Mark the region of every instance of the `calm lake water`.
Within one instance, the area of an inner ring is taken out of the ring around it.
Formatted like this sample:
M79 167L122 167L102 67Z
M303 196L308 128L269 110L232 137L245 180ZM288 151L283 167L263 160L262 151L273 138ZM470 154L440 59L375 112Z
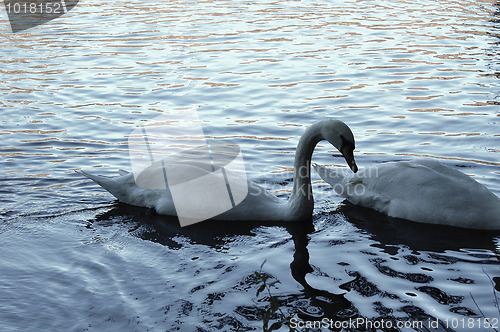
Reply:
M270 290L282 310L273 316L270 323L292 316L295 322L326 318L335 321L361 318L380 323L384 321L413 323L400 331L426 330L436 319L440 330L500 330L500 241L499 232L478 232L398 221L344 203L314 174L315 206L313 225L264 223L206 222L181 229L177 219L153 215L144 209L118 204L109 193L74 171L80 169L103 175L115 175L118 169L131 169L126 140L132 130L159 115L195 106L207 137L241 145L249 178L287 198L291 190L293 158L297 141L307 126L328 116L346 121L356 137L356 157L359 167L418 156L432 158L463 171L500 196L500 59L500 6L493 1L440 0L432 1L181 1L81 1L68 14L42 25L13 35L3 8L0 15L0 186L0 330L5 331L260 331L269 302L268 292L256 294L261 284L253 272L261 270L271 281L279 280ZM322 143L315 151L313 162L346 168L332 147ZM344 330L370 330L366 325Z

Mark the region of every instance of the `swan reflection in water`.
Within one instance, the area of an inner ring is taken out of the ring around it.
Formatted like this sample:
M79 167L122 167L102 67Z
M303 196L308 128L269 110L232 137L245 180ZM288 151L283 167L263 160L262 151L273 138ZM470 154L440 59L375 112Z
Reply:
M290 259L290 274L296 282L302 286L302 292L273 293L281 308L285 309L288 315L304 321L327 319L333 321L346 321L350 319L363 318L358 309L342 294L336 294L320 289L308 281L308 276L313 276L314 270L310 263L309 245L312 237L318 232L323 233L326 229L314 230L319 221L322 228L345 227L341 222L347 222L354 228L352 236L357 234L370 239L368 245L377 253L377 247L399 261L398 250L408 248L417 258L423 253L430 252L437 261L448 262L447 251L459 251L463 248L474 248L495 251L495 233L483 231L472 231L437 225L427 225L391 218L367 208L361 208L346 202L336 211L316 215L312 220L293 222L274 222L263 227L259 221L251 222L208 221L182 228L175 217L157 215L146 209L118 203L113 208L89 221L88 227L95 229L119 222L127 226L129 232L141 239L161 244L178 252L185 246L196 244L208 246L199 253L201 260L205 254L211 258L214 251L224 253L233 241L246 242L251 253L252 249L269 248L259 231L263 229L280 234L285 229L293 243L293 251L288 258L281 255L279 260ZM339 257L337 261L339 270L346 270L348 282L326 276L332 284L339 283L338 288L350 293L357 293L366 298L368 303L374 298L384 297L383 286L371 283L378 277L365 275L367 266L341 265L342 262L349 261L349 257ZM422 273L398 273L398 277L408 277L409 288L424 287L421 292L434 296L442 296L442 291L433 287L427 287L424 279L432 280L432 276L422 269ZM249 321L262 319L266 302L261 300L255 306L242 306L234 308L227 314L237 320L243 316ZM422 320L436 320L410 301L401 299L401 308L409 319ZM216 277L216 283L229 283L225 288L224 294L228 297L242 291L234 287L222 276ZM334 244L324 250L331 250L333 255L342 254L343 246ZM247 287L242 290L253 297L258 286L249 282ZM366 264L377 264L378 261L371 261L375 256L370 256ZM247 282L246 276L237 276L239 282ZM498 281L500 276L492 275L492 281ZM251 238L257 239L256 248ZM368 254L359 252L360 257ZM213 264L221 264L219 259ZM285 279L283 275L274 277ZM184 237L187 241L178 241Z
M106 226L120 222L129 225L129 232L142 239L161 244L173 249L181 249L185 244L178 242L179 237L185 237L190 244L198 244L207 246L215 250L219 250L230 245L231 241L243 236L252 237L258 236L255 231L263 225L257 221L253 222L235 222L211 220L185 227L180 226L177 218L159 215L149 210L117 202L113 208L104 213L98 215L94 220L90 220L87 227L95 229L102 225ZM293 258L289 257L292 277L304 288L301 294L273 294L282 307L286 307L290 314L294 315L303 320L316 320L326 318L336 321L357 317L359 313L344 296L315 288L306 281L306 276L313 271L309 261L308 245L310 240L309 235L314 229L313 222L309 219L304 221L290 222L274 222L264 227L285 229L289 233L294 245Z

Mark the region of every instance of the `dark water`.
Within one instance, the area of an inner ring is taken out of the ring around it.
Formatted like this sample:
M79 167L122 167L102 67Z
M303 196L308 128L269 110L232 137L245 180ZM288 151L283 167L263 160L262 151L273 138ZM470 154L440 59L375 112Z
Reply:
M307 126L328 116L344 120L356 136L356 158L360 167L384 161L408 159L414 156L433 158L469 174L500 196L499 97L499 6L492 1L307 1L270 2L224 1L186 2L111 2L81 1L70 12L46 24L13 35L5 14L1 14L0 37L0 155L0 323L2 331L82 331L261 330L270 295L266 292L255 295L261 284L253 272L260 270L272 280L279 280L271 290L285 316L306 320L326 318L341 322L359 318L414 323L401 331L427 330L417 322L438 321L440 330L492 329L495 318L500 317L499 303L500 293L499 234L417 224L386 218L370 211L343 204L317 176L313 177L316 206L312 224L205 222L182 229L175 218L160 217L145 210L116 203L111 195L73 171L80 169L111 176L120 168L130 169L127 136L138 126L159 115L195 106L207 137L240 144L249 177L286 198L291 189L293 158L298 139ZM331 166L346 167L324 143L316 149L313 161ZM270 322L280 320L279 311Z

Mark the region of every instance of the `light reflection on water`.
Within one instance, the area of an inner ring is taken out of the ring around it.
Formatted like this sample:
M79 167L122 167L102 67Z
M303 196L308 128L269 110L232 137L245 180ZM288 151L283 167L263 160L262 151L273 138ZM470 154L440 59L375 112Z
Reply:
M406 159L415 156L433 157L470 175L499 195L498 26L498 6L490 1L428 1L413 3L403 1L201 2L112 2L82 1L65 16L25 32L10 34L5 15L1 17L0 136L1 248L6 258L2 263L0 316L6 330L45 328L65 329L166 329L178 326L185 330L260 327L265 301L255 296L257 285L249 277L265 259L264 271L280 280L276 292L285 310L294 315L307 303L314 308L320 296L331 299L322 309L369 317L455 317L498 316L498 291L491 284L498 275L498 237L490 233L469 233L452 229L408 224L344 206L337 212L340 201L318 178L313 178L316 201L314 231L291 225L211 225L180 230L177 221L148 215L143 211L114 204L111 196L73 172L82 169L113 176L118 168L130 169L126 138L135 127L165 112L196 105L207 137L238 143L243 149L248 176L286 196L291 188L293 157L298 138L307 126L327 116L342 119L352 128L356 138L356 158L361 167L384 161ZM313 157L317 163L345 167L332 148L322 142ZM29 323L20 317L34 317Z

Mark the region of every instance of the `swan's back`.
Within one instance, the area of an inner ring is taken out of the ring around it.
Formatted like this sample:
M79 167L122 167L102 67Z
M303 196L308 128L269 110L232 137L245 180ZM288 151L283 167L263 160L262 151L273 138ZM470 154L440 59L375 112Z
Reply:
M470 228L483 229L500 229L500 199L484 186L465 174L431 159L420 159L416 160L386 163L363 170L355 174L344 177L338 176L332 177L332 172L325 168L315 167L323 179L331 184L339 195L346 198L352 203L372 208L391 216L419 222L441 224Z
M178 216L169 186L165 181L164 173L168 172L170 179L183 178L190 177L194 179L211 173L207 169L193 166L155 163L145 169L134 178L133 172L120 171L120 175L115 177L108 177L96 175L80 171L84 175L105 189L120 201L127 204L155 209L157 213L165 215ZM247 187L248 192L243 201L231 209L217 216L217 220L274 220L279 221L303 217L300 211L294 211L285 199L281 199L270 193L264 188L251 181L245 181L239 185ZM195 210L199 208L194 203L191 208ZM214 197L219 197L218 192L213 192Z

